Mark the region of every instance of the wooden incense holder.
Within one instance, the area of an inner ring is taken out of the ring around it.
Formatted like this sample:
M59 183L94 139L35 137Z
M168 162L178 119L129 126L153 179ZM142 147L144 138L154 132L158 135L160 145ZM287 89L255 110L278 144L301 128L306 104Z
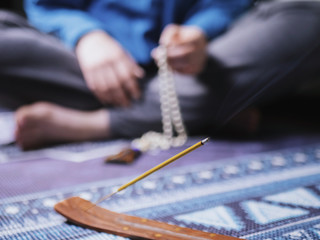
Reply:
M165 223L133 216L118 213L107 210L98 206L93 206L94 204L79 197L71 197L56 204L54 208L57 212L67 218L68 221L77 225L99 231L119 235L125 237L137 239L159 239L176 240L180 239L197 240L204 240L208 239L221 240L226 240L239 239L237 238L211 233L181 227Z

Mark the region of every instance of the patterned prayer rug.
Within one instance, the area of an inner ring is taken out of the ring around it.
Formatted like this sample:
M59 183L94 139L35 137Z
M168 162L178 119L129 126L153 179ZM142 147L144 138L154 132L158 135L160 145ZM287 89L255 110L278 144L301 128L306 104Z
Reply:
M14 141L14 134L15 128L14 113L12 112L1 112L1 108L0 110L0 132L1 130L0 139L0 146L3 144L8 144Z
M258 153L220 161L215 161L182 167L163 169L99 205L113 211L121 212L201 230L254 240L267 239L281 240L296 239L320 239L320 143L314 145L264 153ZM120 178L84 184L62 189L0 199L0 239L81 239L85 240L96 239L124 239L119 237L86 229L66 223L63 217L54 212L53 205L57 202L71 196L79 196L94 202L132 178Z
M44 158L49 159L60 160L74 162L78 163L95 159L118 153L125 146L129 146L129 141L123 140L117 140L115 141L104 141L88 142L74 143L59 145L52 147L45 148L37 150L27 151L22 151L18 146L13 144L0 146L0 163L4 163L20 161L24 161L40 159Z

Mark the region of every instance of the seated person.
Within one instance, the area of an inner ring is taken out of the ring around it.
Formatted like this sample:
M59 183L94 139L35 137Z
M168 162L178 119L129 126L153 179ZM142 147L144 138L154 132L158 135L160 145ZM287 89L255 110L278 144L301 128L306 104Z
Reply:
M18 126L16 135L17 141L23 148L33 148L45 143L88 140L115 137L137 137L149 130L161 131L161 117L156 70L152 56L157 60L159 43L167 47L168 63L175 72L175 79L183 118L189 133L201 133L215 126L223 125L235 115L253 104L284 94L295 89L319 73L319 45L320 3L316 1L312 2L286 1L268 1L257 4L244 14L251 4L249 0L236 0L224 1L220 0L180 1L149 0L140 2L104 0L90 1L27 0L25 4L28 17L32 24L41 30L60 38L65 45L61 44L57 39L39 32L27 24L24 19L5 13L1 13L1 20L0 95L15 99L12 108L17 108L16 115Z

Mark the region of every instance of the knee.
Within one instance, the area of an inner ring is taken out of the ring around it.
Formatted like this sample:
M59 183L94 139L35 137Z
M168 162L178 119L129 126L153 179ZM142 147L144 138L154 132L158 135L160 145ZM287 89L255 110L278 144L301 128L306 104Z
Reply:
M13 62L17 65L17 62L27 58L33 55L34 51L37 46L37 42L35 37L22 30L18 28L13 28L13 29L2 31L0 31L1 34L0 45L1 58L0 59L5 64L9 64Z

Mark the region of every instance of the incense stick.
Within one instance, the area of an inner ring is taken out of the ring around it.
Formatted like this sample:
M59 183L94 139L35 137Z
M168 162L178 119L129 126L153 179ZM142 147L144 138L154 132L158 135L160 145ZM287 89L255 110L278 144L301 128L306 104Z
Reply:
M179 153L165 161L158 165L145 172L139 176L125 184L121 186L115 191L103 197L96 202L91 206L84 211L87 211L98 204L114 195L115 194L123 190L137 182L148 176L154 172L164 167L178 159L192 151L203 145L210 140L209 139L208 137L197 143Z

